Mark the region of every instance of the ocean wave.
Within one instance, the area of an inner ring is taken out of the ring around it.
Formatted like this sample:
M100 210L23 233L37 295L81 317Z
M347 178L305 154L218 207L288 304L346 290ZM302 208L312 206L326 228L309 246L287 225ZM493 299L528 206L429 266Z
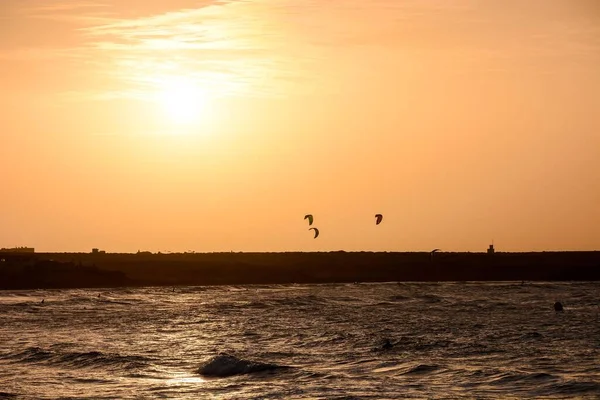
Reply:
M439 340L430 340L422 339L413 345L413 349L417 351L426 351L443 348L447 348L452 346L454 342L450 340L441 339Z
M0 358L14 361L20 363L39 363L43 362L54 365L60 365L68 367L85 368L120 367L127 369L144 367L151 360L142 356L125 356L117 354L108 354L97 351L83 352L66 352L46 350L39 347L31 347L21 352L2 355Z
M39 301L35 302L36 303L30 302L22 302L16 303L0 304L0 313L17 312L19 313L24 312L30 312L33 310L37 309L40 305Z
M532 331L534 332L529 332L522 335L521 338L521 339L526 340L534 340L543 338L543 335L540 333L536 331Z
M551 374L540 372L531 373L519 372L508 372L503 374L498 378L491 381L490 384L495 385L513 385L519 383L533 383L538 382L558 379L557 377Z
M596 382L575 380L565 381L559 376L553 374L542 372L508 372L503 374L499 378L491 380L490 384L494 386L506 386L516 390L534 390L535 396L574 396L592 393L600 394L600 383Z
M587 393L592 392L597 392L600 396L600 383L596 382L586 381L572 381L555 385L553 392L557 394L566 395L578 395Z
M133 305L140 301L139 300L130 298L123 298L119 299L103 293L96 294L74 296L69 298L62 301L58 301L55 303L62 303L66 305L73 304L105 304L128 305Z
M440 369L440 366L436 365L420 364L416 366L409 369L405 372L402 374L405 375L426 374L437 370Z
M210 377L227 377L262 372L273 371L290 368L286 366L281 366L276 364L266 363L241 359L225 353L221 353L207 361L197 369L197 373L203 376Z
M280 286L231 292L218 287L204 289L178 287L172 295L169 288L143 288L130 291L98 290L31 292L31 296L3 297L0 310L0 372L0 392L6 392L4 398L56 398L58 389L64 397L93 398L100 394L112 398L143 398L196 396L238 398L376 398L397 398L399 393L412 398L600 398L596 307L599 285L560 283L561 291L544 292L543 288L518 287L507 293L505 284L431 284L342 285ZM565 313L556 315L551 306L557 298L570 306ZM129 306L103 302L107 301L134 302ZM575 299L573 293L586 291L586 296ZM222 350L234 356L220 358ZM386 338L393 346L383 346Z
M430 304L439 303L443 301L443 298L435 295L428 294L426 295L422 295L415 297L420 300L421 300L426 303Z
M25 350L21 352L15 353L8 353L0 356L1 359L14 360L25 363L31 363L45 361L52 357L52 353L44 350L38 347L30 347Z
M424 352L441 349L459 346L451 340L445 339L429 339L421 337L419 338L413 338L406 336L402 336L398 338L390 338L391 343L393 346L387 350L401 351L408 352ZM381 347L379 346L373 349L373 351L379 351L386 350ZM471 344L463 346L466 347L471 346Z
M414 299L414 297L407 296L397 294L399 295L394 295L390 297L390 301L395 302L413 301Z
M312 308L318 305L327 305L327 300L314 295L303 295L301 296L282 298L277 298L265 300L250 300L242 302L244 307L252 309L270 309L274 307L310 308ZM238 309L241 302L233 303L235 302L229 302L225 303L216 304L215 308L227 310L233 308ZM335 303L335 300L330 300L331 303Z

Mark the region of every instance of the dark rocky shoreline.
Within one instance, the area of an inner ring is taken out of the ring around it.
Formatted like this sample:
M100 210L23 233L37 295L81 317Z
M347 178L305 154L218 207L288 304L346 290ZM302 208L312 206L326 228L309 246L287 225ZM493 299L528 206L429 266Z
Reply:
M339 252L239 253L117 254L63 253L0 253L0 290L59 288L150 286L270 284L311 283L406 281L600 281L600 251L572 252L498 253L494 254L441 252L433 255L425 252Z

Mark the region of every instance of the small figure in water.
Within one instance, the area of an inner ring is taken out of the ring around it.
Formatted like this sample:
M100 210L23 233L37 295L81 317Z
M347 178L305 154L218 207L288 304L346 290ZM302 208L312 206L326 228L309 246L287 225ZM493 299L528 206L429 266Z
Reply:
M389 339L385 339L383 346L382 344L382 349L389 349L393 347L394 346Z
M564 311L562 303L557 301L557 302L554 303L554 309L556 312L560 312Z
M42 302L41 300L40 304L44 304L45 300L46 299L42 299Z

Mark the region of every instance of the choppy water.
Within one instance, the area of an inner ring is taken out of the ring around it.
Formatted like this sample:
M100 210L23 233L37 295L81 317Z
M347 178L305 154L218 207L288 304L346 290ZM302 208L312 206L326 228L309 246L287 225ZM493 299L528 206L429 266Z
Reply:
M388 284L216 287L163 288L0 292L0 398L187 398L230 399L371 398L600 398L600 283L484 283ZM555 313L552 306L557 299L566 304L564 313ZM380 347L386 337L396 345L386 351Z

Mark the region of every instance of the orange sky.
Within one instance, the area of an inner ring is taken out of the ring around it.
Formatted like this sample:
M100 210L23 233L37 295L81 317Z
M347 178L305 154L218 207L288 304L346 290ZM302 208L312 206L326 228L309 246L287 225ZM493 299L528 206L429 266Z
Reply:
M182 0L0 0L0 247L33 246L40 251L88 251L93 247L122 252L153 251L432 250L483 251L493 238L498 250L591 250L600 248L600 3L596 0L509 0L505 1L387 0L358 1L262 0L236 1ZM312 212L322 235L314 241L302 216ZM374 226L376 212L385 215L381 225Z

